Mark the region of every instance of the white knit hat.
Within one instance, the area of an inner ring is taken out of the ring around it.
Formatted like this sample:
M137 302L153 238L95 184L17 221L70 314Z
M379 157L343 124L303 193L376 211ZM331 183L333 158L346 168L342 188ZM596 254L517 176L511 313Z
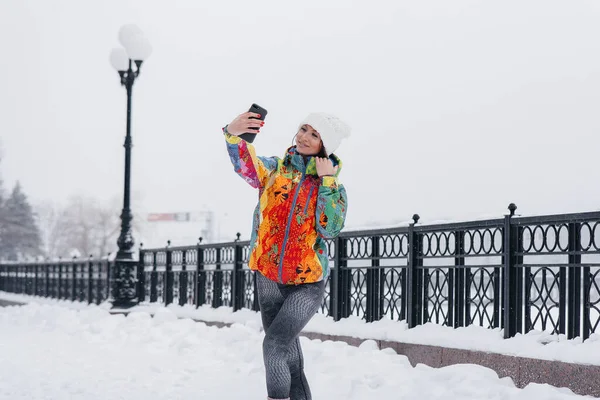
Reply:
M349 137L351 129L348 125L335 116L327 113L310 113L300 125L308 124L319 133L323 142L327 154L330 155L335 152L341 143L342 139Z

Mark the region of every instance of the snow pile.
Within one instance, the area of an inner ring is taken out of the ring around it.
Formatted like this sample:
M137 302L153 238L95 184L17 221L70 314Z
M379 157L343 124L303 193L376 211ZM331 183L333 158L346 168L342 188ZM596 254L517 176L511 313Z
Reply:
M546 332L532 331L527 334L519 334L513 338L504 339L502 329L488 329L477 326L464 327L455 329L435 324L429 323L410 329L404 321L393 321L386 319L367 324L360 318L353 316L334 322L332 318L317 313L303 331L334 335L347 336L365 339L396 341L400 342L488 352L532 358L582 364L600 365L600 334L593 334L584 343L579 337L568 341L564 335L552 335ZM209 306L195 307L190 305L180 306L171 304L167 308L176 316L182 318L190 318L207 322L238 323L260 329L261 322L259 313L246 309L234 313L230 307L222 307L215 309ZM34 301L43 304L53 304L76 309L87 308L86 304L75 302L19 295L0 292L0 299L25 302ZM153 303L138 306L131 310L154 314L166 308L161 304ZM109 310L109 303L100 306Z
M247 324L235 323L231 327L218 329L186 318L178 318L175 312L166 308L158 308L153 319L148 312L135 311L128 316L112 315L103 307L90 306L79 310L53 305L32 303L25 306L0 308L0 399L20 400L43 399L80 399L91 400L113 398L133 400L153 400L190 398L235 400L243 398L266 399L261 349L263 334L252 320ZM412 368L405 356L395 354L391 349L380 351L373 340L367 340L358 348L339 342L303 339L306 371L314 397L336 400L399 399L479 400L492 399L553 400L583 398L566 389L559 389L546 385L531 384L524 389L517 389L510 378L499 379L495 371L475 365L459 365L436 369L421 365Z

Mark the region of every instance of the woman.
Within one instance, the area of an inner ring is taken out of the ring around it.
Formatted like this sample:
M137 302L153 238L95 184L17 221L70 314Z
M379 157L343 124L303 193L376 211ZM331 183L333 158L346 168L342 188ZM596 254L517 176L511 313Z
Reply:
M289 148L283 158L256 156L253 145L241 139L239 135L249 132L260 133L250 128L261 128L264 124L256 113L247 112L240 115L223 129L229 154L236 172L252 186L259 189L259 201L254 213L249 268L260 273L256 274L258 297L265 336L263 346L268 399L310 400L311 394L303 369L303 358L298 335L317 311L323 300L326 279L329 273L327 248L325 240L336 237L344 226L347 207L346 189L337 182L342 163L333 153L344 139L350 135L350 128L335 116L323 113L312 113L301 123L295 138L296 145Z

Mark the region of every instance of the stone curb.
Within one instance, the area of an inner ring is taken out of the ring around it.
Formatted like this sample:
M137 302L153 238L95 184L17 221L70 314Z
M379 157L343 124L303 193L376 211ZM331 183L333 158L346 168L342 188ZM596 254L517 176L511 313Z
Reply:
M565 387L580 395L586 395L600 397L600 366L568 363L558 361L535 359L486 352L426 345L379 340L373 340L377 345L379 349L392 348L398 354L406 355L412 366L423 364L436 368L459 364L476 364L494 370L500 378L510 377L518 388L522 388L531 383L548 384L557 387ZM324 341L341 341L353 346L357 347L367 339L346 336L325 334L303 331L300 335L312 340L317 339ZM193 319L197 322L203 322L209 326L226 327L233 325L228 323L205 321Z
M476 364L494 370L500 378L510 377L517 387L523 388L531 383L547 384L557 387L563 387L568 388L577 394L600 397L600 366L567 363L558 361L536 359L470 350L379 340L374 340L380 349L391 348L395 350L397 354L405 355L413 366L420 363L436 368L459 364ZM353 337L329 335L310 332L302 332L302 336L312 339L342 341L354 346L358 346L365 340Z

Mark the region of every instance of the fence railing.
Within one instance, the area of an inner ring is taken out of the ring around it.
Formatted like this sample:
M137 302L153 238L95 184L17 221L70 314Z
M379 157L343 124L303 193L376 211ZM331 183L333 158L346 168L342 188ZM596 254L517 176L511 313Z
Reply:
M112 261L89 259L85 260L75 259L32 263L0 263L0 291L59 299L99 304L109 299L110 277Z
M542 330L585 339L595 332L600 332L600 212L522 218L514 215L515 206L511 205L510 215L497 219L435 225L420 225L416 215L413 224L400 228L347 232L328 242L331 272L327 280L325 297L320 311L338 320L354 315L370 322L385 318L407 321L409 328L429 322L454 327L477 325L487 328L503 328L505 337L534 330ZM248 270L249 244L246 240L224 243L140 250L137 286L137 295L140 302L202 306L258 309L254 272ZM93 285L67 284L65 279L74 281L79 275L64 262L61 271L50 279L46 270L58 268L56 264L0 265L0 290L12 291L39 290L39 276L48 288L43 295L54 297L77 294L84 285L87 290ZM83 272L83 279L91 282L95 279Z

